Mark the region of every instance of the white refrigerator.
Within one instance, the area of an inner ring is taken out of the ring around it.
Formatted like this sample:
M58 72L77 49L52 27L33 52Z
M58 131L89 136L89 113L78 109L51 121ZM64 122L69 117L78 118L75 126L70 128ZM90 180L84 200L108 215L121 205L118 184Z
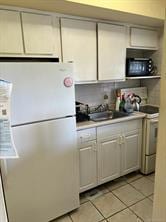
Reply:
M79 192L78 155L76 145L76 138L75 101L74 86L72 82L72 64L54 63L33 63L27 62L23 63L17 62L4 62L0 64L0 78L12 82L13 86L11 101L11 118L12 130L16 147L20 158L1 161L1 171L8 216L10 222L47 222L79 207Z

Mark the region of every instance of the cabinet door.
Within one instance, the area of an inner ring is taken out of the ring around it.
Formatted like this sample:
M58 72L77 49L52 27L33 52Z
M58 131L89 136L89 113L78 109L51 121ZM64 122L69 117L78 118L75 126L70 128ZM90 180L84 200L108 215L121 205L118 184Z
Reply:
M122 153L122 175L124 175L139 169L140 167L141 150L142 138L141 133L138 131L134 131L122 136L122 145L121 149Z
M96 39L96 23L85 21L76 20L68 19L61 19L61 24L62 42L63 60L64 62L68 62L70 61L74 62L74 72L75 80L78 81L92 81L97 79L97 70Z
M103 140L99 142L98 153L98 158L99 164L98 162L99 180L99 184L101 184L109 181L119 177L120 175L120 158L121 160L120 151L120 146L118 143L118 137L114 137L109 139Z
M126 27L122 26L107 24L99 23L98 26L98 76L99 80L112 80L125 79L125 70L126 50Z
M131 28L130 33L130 43L131 47L146 48L152 48L157 49L158 47L158 34L156 30L149 30L138 28Z
M54 52L53 52L55 55L56 56L59 58L60 62L62 61L61 49L61 45L60 30L60 19L56 17L51 18L53 19L53 40Z
M23 37L24 35L25 53L28 54L53 54L53 33L52 20L51 16L47 15L34 14L30 13L22 13Z
M82 148L80 148L80 185L80 192L82 192L91 188L97 185L97 155L96 142L92 141L93 142L89 142L83 145L82 144Z
M15 11L1 10L0 11L0 32L1 30L0 39L0 52L1 54L6 53L15 54L19 54L23 53L23 46L22 35L21 26L20 13Z

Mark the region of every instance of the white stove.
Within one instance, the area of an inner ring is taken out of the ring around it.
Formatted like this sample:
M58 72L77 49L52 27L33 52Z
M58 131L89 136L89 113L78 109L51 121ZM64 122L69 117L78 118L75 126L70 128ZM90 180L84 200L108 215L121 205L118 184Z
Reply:
M146 114L146 116L144 120L143 121L143 138L142 155L142 159L141 172L145 174L151 173L155 171L156 150L157 146L158 124L159 111L159 107L151 105L145 105L141 107L140 106L140 111Z
M146 118L149 119L155 118L159 117L159 107L157 106L152 105L148 104L146 104L140 107L140 112L142 112L146 114Z
M120 90L121 94L125 94L125 95L133 93L140 96L142 100L140 108L140 112L144 113L146 115L143 121L143 134L142 153L142 158L141 171L143 174L147 174L151 173L155 171L156 149L157 145L158 123L159 111L159 107L151 104L147 104L148 95L147 92L147 88L145 87L139 87L135 88L128 88L122 89Z

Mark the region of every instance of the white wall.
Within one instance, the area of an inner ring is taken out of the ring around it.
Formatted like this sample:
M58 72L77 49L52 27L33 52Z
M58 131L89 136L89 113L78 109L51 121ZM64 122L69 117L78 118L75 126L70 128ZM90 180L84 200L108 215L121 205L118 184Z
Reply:
M160 113L159 122L159 126L158 139L157 152L156 165L155 186L154 196L153 215L153 222L165 222L166 220L166 61L166 21L165 24L165 31L163 49L164 52L162 62L162 68L161 89Z

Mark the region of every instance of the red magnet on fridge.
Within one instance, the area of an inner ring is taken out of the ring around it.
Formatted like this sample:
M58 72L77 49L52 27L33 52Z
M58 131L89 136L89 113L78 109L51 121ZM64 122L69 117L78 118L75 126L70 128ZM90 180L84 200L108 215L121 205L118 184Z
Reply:
M73 79L70 77L66 77L64 80L64 85L67 87L71 87L73 84Z

